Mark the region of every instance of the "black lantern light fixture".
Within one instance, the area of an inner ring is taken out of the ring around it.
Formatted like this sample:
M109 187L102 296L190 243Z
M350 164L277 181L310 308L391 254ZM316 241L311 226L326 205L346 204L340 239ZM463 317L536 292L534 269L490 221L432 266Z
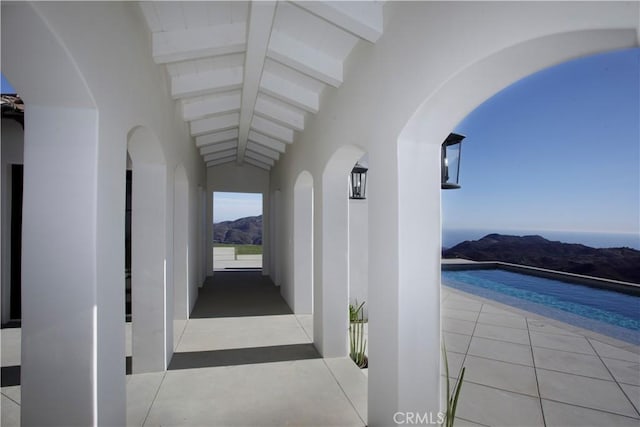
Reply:
M461 149L461 144L465 136L453 133L451 133L442 144L441 155L441 189L460 189L459 180Z
M349 181L349 199L366 199L366 184L367 174L368 168L356 163L351 172Z

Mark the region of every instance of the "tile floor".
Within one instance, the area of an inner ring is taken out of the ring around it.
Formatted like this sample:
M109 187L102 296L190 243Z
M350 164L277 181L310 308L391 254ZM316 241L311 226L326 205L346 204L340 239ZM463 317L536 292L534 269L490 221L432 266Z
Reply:
M469 425L508 426L578 426L582 427L615 426L640 426L640 350L635 346L590 332L448 288L442 287L442 327L450 365L450 376L456 379L462 366L466 367L457 415Z
M447 347L451 379L455 381L463 365L467 368L461 393L456 426L640 426L640 350L636 347L447 288L442 289L442 328ZM170 370L164 373L127 375L127 425L134 426L184 425L215 426L366 426L366 371L360 371L347 359L312 359L267 363ZM176 331L177 352L189 353L235 348L250 349L263 346L281 346L312 343L312 317L284 314L235 318L191 319ZM1 389L1 426L19 426L20 386L10 386ZM2 366L18 365L20 360L19 329L2 329Z

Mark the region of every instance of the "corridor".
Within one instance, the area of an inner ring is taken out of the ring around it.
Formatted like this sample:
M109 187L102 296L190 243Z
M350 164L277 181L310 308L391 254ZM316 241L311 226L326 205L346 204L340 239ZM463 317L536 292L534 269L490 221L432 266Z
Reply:
M196 305L182 332L176 339L176 349L167 372L127 375L127 425L132 426L186 425L195 426L279 426L288 425L359 426L366 425L366 377L348 358L322 359L312 345L311 316L297 316L293 314L271 281L257 272L216 272L215 277L209 277L200 292Z

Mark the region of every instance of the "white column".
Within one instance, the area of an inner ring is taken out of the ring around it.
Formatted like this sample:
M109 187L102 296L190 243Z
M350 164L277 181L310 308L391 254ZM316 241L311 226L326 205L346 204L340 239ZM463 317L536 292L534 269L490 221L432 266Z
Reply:
M207 200L208 202L207 192L203 187L199 187L199 201L200 199L199 208L200 221L199 236L199 246L201 262L200 263L200 276L198 282L198 287L202 286L208 274L209 263L208 259L210 258L208 250L209 250L208 240L206 237L208 232L207 219Z
M263 228L262 235L262 248L263 252L262 261L262 276L270 276L272 271L271 269L272 257L271 247L270 243L273 237L269 224L271 224L271 216L272 214L270 210L271 205L271 197L267 186L267 190L262 193Z
M440 352L440 262L441 256L440 145L412 141L401 143L398 162L399 176L399 287L398 291L399 307L398 317L399 327L398 343L399 367L399 410L424 413L431 411L435 415L439 408ZM420 192L415 192L414 183L420 183Z
M393 161L393 152L370 152L370 170L386 169L385 179L371 172L369 186L375 189L370 198L369 223L369 353L368 422L370 426L394 426L393 414L399 411L423 414L431 411L435 419L439 406L440 314L440 145L401 141L397 150L398 162ZM415 183L420 183L420 191L415 192Z
M176 169L174 180L174 224L173 228L174 244L174 301L175 307L174 318L177 320L183 320L188 318L189 314L189 261L188 257L189 233L189 188L187 179L183 168L180 167Z
M348 188L347 173L328 174L326 170L322 182L322 187L319 191L322 195L320 220L322 238L314 240L315 252L321 254L320 267L314 270L314 343L324 357L343 357L347 355L348 307L349 272L348 257Z
M312 182L305 182L301 184L296 183L294 190L294 208L293 229L294 239L293 258L294 280L294 310L296 314L309 314L313 312L313 195L313 191ZM307 175L308 180L311 180L311 176Z
M98 116L96 110L27 105L26 113L23 224L22 291L21 421L23 425L122 425L126 424L124 356L124 294L118 299L104 297L100 287L108 285L98 280L97 258L107 245L97 234L97 211L100 159L98 152ZM102 319L122 313L121 321L104 325ZM122 286L124 279L121 271L122 281L108 286ZM122 345L109 345L112 340L120 341Z
M132 189L132 332L133 373L162 371L167 367L166 353L169 348L168 337L172 332L165 330L169 316L167 312L167 257L165 232L166 228L166 168L163 164L145 163L137 163L134 158L133 166Z
M209 188L206 195L206 219L205 217L206 226L205 231L206 229L206 260L207 270L206 275L211 276L214 274L213 251L213 189Z
M368 226L368 200L358 200L354 199L349 201L349 302L352 304L365 302L363 312L366 318L368 312L368 261L369 257Z

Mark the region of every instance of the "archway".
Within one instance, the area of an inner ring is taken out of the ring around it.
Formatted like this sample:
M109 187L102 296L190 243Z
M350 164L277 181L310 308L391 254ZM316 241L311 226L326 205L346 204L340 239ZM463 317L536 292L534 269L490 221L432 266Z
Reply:
M324 357L343 357L347 355L347 345L345 333L348 329L349 277L349 203L348 176L354 165L365 153L363 149L352 145L348 145L339 148L328 161L322 174L321 190L317 193L320 200L316 201L320 209L315 220L315 229L321 231L314 241L315 262L313 299L314 305L314 343Z
M292 290L294 294L285 296L292 306L294 313L299 314L311 314L313 310L313 188L313 176L307 171L303 171L298 176L294 185L293 216L293 260L294 278Z
M110 270L115 256L109 256L111 247L121 246L122 236L99 232L101 221L117 210L117 206L102 208L105 198L97 189L105 182L101 174L98 111L92 92L70 51L41 12L40 5L29 3L2 3L2 71L28 106L25 112L22 266L21 423L25 425L119 425L125 423L124 302L122 289L112 285L123 281L123 270ZM29 37L11 37L24 31Z
M369 381L379 383L389 378L385 370L398 371L397 384L386 389L371 387L369 391L369 422L388 420L388 414L403 410L435 413L440 407L439 370L440 346L439 292L441 232L440 191L440 145L454 126L486 99L517 80L542 69L575 58L615 49L637 46L637 33L632 30L591 30L551 35L527 41L503 50L474 63L449 79L423 102L404 127L398 138L398 250L400 254L398 268L398 304L394 318L398 325L391 325L400 331L396 350L373 355L380 364L370 368ZM420 192L411 192L416 182L420 183ZM408 331L417 331L421 333L419 341ZM372 330L371 335L378 333Z
M146 127L138 126L128 133L128 151L132 161L132 212L131 229L132 249L131 278L132 313L132 372L137 373L161 371L166 369L173 347L173 293L172 280L168 278L167 235L167 175L165 157L158 139Z

